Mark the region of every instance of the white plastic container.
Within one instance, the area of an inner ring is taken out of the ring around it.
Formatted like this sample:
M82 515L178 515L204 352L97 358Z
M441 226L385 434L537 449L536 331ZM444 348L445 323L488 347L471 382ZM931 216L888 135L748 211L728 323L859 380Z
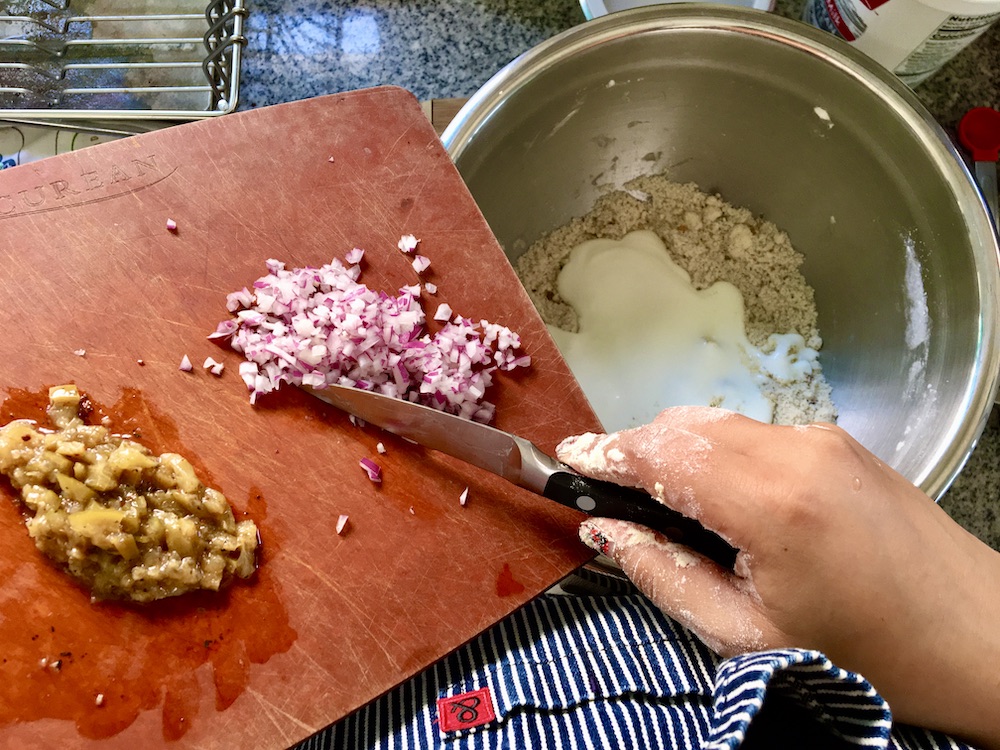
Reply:
M801 18L806 22L841 37L894 73L911 86L919 83L931 75L987 30L1000 16L1000 0L808 0Z

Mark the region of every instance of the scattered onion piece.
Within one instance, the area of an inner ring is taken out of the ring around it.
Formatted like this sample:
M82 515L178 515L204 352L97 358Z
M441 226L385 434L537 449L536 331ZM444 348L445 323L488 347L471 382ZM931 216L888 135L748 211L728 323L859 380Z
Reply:
M78 349L77 349L73 352L76 356L83 357L86 355L86 350L82 348Z
M397 245L400 251L407 254L413 252L416 248L419 242L419 241L414 235L411 234L407 235L403 235Z
M373 460L366 458L362 458L359 462L361 468L365 470L370 480L375 483L379 483L382 481L381 476L381 468Z
M379 454L384 454L386 453L386 449L383 443L382 442L378 442L376 446L376 449Z
M424 285L425 290L430 294L434 296L437 292L437 286L434 284L429 282Z
M467 486L460 495L459 500L461 506L466 506L469 492L469 488Z
M430 265L430 261L427 257L417 254L411 264L415 272L419 274L423 273Z
M411 515L415 515L415 511L413 506L412 505L409 507L409 511Z
M355 247L345 255L345 259L349 264L354 265L360 263L365 253L363 249Z
M328 159L329 164L330 163L334 163L335 162L335 158L334 156L330 156Z
M340 514L336 526L336 532L339 536L343 533L347 525L349 519L348 515Z
M446 321L450 320L453 314L452 308L446 303L441 303L438 307L433 317L438 321Z
M210 371L213 375L220 376L224 368L224 363L216 361L211 357L207 357L202 366Z
M187 354L185 354L181 361L178 369L185 372L190 372L193 370L193 366Z
M175 232L178 227L177 222L171 218L167 218L166 223L166 228L168 231Z

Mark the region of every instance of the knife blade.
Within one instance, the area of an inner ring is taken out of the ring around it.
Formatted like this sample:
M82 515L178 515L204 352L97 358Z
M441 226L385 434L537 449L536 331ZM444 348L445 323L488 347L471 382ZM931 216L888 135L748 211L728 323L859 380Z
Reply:
M662 504L643 491L583 476L549 456L528 440L492 427L418 404L348 386L329 385L321 389L301 386L310 394L360 419L427 448L436 450L493 473L516 485L564 505L593 515L635 522L651 528L707 557L722 566L732 570L737 551L723 539L694 520Z

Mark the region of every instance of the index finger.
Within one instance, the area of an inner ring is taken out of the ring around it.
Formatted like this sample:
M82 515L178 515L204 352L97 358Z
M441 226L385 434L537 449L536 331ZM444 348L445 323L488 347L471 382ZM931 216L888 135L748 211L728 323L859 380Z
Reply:
M564 441L557 450L559 458L583 474L643 489L658 500L711 528L739 547L741 540L752 538L758 528L768 523L768 503L776 492L796 481L792 475L797 449L803 442L803 428L777 427L761 423L733 412L709 407L681 407L665 410L650 424L608 435L586 435Z

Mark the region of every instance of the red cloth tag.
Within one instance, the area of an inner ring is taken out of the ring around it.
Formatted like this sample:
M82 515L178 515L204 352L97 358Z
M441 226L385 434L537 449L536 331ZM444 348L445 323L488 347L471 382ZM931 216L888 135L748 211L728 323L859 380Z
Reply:
M439 726L442 731L449 732L480 726L495 720L495 714L489 687L483 687L476 690L456 695L437 699L437 705Z

